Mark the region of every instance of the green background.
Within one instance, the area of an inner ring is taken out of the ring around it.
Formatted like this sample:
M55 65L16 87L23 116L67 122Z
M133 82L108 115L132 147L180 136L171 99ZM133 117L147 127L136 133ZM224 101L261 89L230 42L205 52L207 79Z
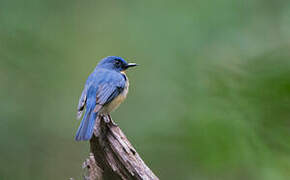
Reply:
M81 179L82 171L81 166L88 154L89 147L87 142L75 142L73 138L80 121L76 121L76 108L85 80L101 58L111 55L116 55L142 65L127 72L131 85L128 99L111 115L123 130L143 159L160 179L173 180L214 180L282 180L290 178L290 0L247 0L243 1L223 0L162 1L150 0L143 1L51 0L20 0L14 1L0 0L0 180L24 180Z

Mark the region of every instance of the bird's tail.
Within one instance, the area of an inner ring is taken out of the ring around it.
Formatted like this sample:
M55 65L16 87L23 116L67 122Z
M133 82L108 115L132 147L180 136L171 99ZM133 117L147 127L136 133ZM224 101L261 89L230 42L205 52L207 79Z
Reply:
M98 115L98 112L94 112L94 106L92 106L88 108L87 109L80 125L77 131L75 138L76 141L82 141L91 139L92 135L93 135L94 127L95 122Z

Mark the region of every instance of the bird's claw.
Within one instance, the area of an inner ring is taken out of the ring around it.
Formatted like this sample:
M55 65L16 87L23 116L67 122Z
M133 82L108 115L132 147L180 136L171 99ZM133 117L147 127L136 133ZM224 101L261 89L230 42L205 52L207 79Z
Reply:
M105 123L109 123L111 121L109 117L107 116L103 116L104 121Z
M106 123L110 123L112 125L116 127L119 125L113 121L110 115L108 115L108 117L107 115L105 119L104 117Z
M118 124L116 123L112 120L110 121L113 126L118 127Z

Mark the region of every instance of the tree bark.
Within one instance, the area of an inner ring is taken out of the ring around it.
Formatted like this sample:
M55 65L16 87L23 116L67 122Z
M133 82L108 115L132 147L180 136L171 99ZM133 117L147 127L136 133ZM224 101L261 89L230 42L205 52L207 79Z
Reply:
M89 157L84 163L84 167L88 168L88 175L84 177L87 180L119 180L117 179L126 180L158 180L158 177L148 168L122 131L119 127L114 125L111 123L107 123L101 118L95 126L95 132L90 142L90 150L91 152Z

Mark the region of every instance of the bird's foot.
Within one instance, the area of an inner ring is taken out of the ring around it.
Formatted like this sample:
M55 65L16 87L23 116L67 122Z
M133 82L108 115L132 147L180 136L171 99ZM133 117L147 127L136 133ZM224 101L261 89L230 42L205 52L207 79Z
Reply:
M113 121L110 115L108 115L108 118L111 124L116 127L119 125Z
M116 127L118 127L118 124L113 121L111 121L111 124Z
M105 123L110 123L111 120L110 120L109 116L103 116L103 119Z

